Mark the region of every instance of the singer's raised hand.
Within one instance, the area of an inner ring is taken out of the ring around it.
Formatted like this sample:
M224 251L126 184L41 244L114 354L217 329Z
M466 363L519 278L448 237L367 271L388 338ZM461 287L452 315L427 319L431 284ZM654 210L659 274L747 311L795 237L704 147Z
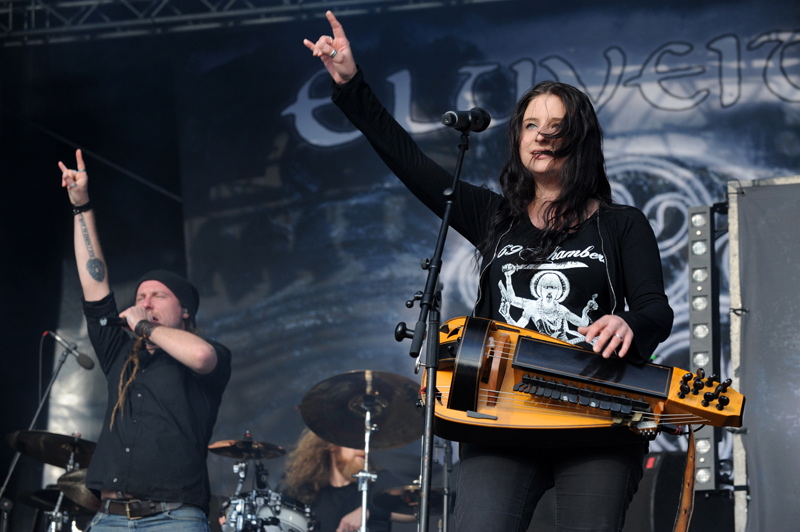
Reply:
M326 11L326 17L330 24L332 35L321 35L315 43L307 39L303 40L304 45L312 52L314 57L319 57L335 82L341 84L347 82L356 74L357 68L349 43L342 26L331 11Z
M107 274L106 264L99 241L92 205L89 200L88 183L88 176L81 150L77 149L75 154L76 163L74 168L70 168L60 160L58 165L62 173L61 180L61 186L67 190L74 215L74 242L76 263L85 301L99 301L111 292Z
M79 148L76 152L76 166L72 169L68 168L63 162L59 161L58 165L62 172L62 179L61 186L67 190L70 200L73 205L83 205L87 204L89 200L88 191L88 177L86 171L86 167L84 163L81 150Z

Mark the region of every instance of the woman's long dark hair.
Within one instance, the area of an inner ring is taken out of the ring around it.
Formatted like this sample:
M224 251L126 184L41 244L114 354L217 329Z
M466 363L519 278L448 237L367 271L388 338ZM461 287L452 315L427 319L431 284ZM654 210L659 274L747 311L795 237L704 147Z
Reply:
M566 114L555 133L550 136L555 142L554 157L565 159L560 175L561 195L544 211L547 223L540 242L530 243L541 250L534 255L534 260L539 260L548 254L586 219L590 201L595 199L602 205L611 205L611 187L607 177L602 149L602 131L591 101L585 93L570 85L552 81L544 81L531 88L516 104L509 119L508 137L510 154L499 180L504 201L492 221L486 240L480 244L478 251L483 254L491 250L502 233L513 221L528 218L528 206L536 198L535 183L533 177L520 158L519 150L522 133L522 125L526 109L534 98L547 94L555 95L561 99L566 109Z

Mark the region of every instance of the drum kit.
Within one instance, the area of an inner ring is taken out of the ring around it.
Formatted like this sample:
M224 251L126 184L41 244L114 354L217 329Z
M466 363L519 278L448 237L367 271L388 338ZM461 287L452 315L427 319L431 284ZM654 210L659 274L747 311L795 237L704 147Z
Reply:
M100 508L100 501L86 486L86 472L96 445L94 442L83 439L78 434L66 435L37 430L24 430L11 433L7 438L9 445L18 452L41 462L66 469L65 473L58 478L56 486L27 493L20 495L19 500L25 504L44 512L48 520L48 530L61 530L66 524L75 529L77 521L84 517L86 521Z
M237 459L232 470L239 476L234 495L224 505L225 514L222 524L222 532L245 531L274 532L306 532L313 529L314 521L309 508L285 497L271 489L268 482L268 472L263 466L260 460L276 458L285 455L285 448L270 443L255 441L250 433L246 432L243 440L222 440L209 445L210 452L221 456ZM242 491L251 460L255 468L252 490L246 492Z
M369 454L371 450L386 450L406 445L421 437L423 429L422 409L418 407L418 384L404 377L380 371L353 371L332 377L317 384L304 396L300 409L302 417L309 429L325 440L337 446L365 449L364 468L355 475L362 498L362 508L367 508L369 485L377 479L377 474L369 471ZM239 477L235 491L224 505L222 532L311 532L316 523L310 507L270 489L267 472L261 461L285 456L286 450L280 446L255 440L248 431L241 440L223 440L209 444L209 452L236 460L232 470ZM58 478L56 486L20 495L20 501L44 512L48 519L48 530L57 531L69 523L74 530L76 521L83 517L88 518L100 509L100 500L86 486L86 474L96 443L81 438L79 434L65 435L38 430L25 430L11 433L6 440L18 453L47 464L65 468L66 472ZM420 500L419 485L401 486L378 493L372 500L379 506L403 513L414 514ZM437 505L442 499L442 489L433 489L430 496ZM251 489L245 491L244 486L249 471L253 471ZM366 531L366 512L362 511L361 531Z
M306 393L300 406L301 415L308 428L324 440L338 446L365 450L364 468L355 475L362 498L361 532L366 532L366 512L370 483L377 479L377 474L369 470L369 450L386 450L406 445L421 437L423 430L422 409L418 407L419 384L404 377L380 371L365 370L347 372L322 381ZM238 459L233 470L239 477L235 493L224 506L223 532L310 532L317 524L309 507L271 490L260 460L281 457L286 451L278 445L256 441L246 432L244 439L219 441L209 445L210 452L223 456ZM420 501L420 487L413 484L382 491L371 498L376 505L391 511L415 515ZM242 491L250 460L255 462L254 486L250 491ZM431 499L436 506L442 504L444 489L432 489Z

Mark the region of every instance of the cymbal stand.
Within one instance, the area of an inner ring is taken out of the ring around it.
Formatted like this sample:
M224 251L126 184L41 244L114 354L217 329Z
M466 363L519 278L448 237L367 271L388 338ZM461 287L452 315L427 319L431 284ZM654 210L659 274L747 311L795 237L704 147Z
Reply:
M451 507L451 498L452 494L451 483L451 476L453 464L452 457L453 452L452 448L452 444L449 440L441 439L439 445L443 450L443 503L442 525L440 529L443 532L448 532L449 526L449 518Z
M377 479L377 475L369 472L369 456L370 438L372 431L377 430L377 426L372 424L371 419L371 409L374 404L374 399L372 395L365 395L365 448L364 469L353 476L358 479L358 489L362 494L362 500L361 523L360 532L367 532L367 525L368 486L369 482L373 482Z
M52 511L46 512L50 523L47 530L54 532L61 529L62 525L71 519L67 511L61 511L61 506L64 501L65 494L60 489L58 499ZM76 444L80 438L79 434L73 432L72 436L74 439L68 461L65 467L67 473L79 468L81 464L76 464L75 455Z
M247 460L243 460L234 462L233 469L234 473L238 475L237 485L234 491L234 495L237 496L241 494L244 483L247 473L247 467L248 465Z
M49 523L48 528L48 532L53 532L60 531L63 524L68 521L68 516L64 515L61 510L61 506L64 498L64 493L60 491L55 505L52 511L45 512L48 518Z
M48 399L53 385L67 357L71 352L65 349L56 363L51 379L42 397L32 420L29 426L28 430L33 430L37 422L45 403ZM21 451L17 451L12 459L8 472L3 484L0 488L0 501L4 501L3 497L21 455ZM7 529L7 512L3 511L0 515L0 531L5 532Z
M425 403L422 461L421 465L420 508L418 528L420 532L427 531L430 513L430 501L433 437L434 406L436 401L436 378L439 362L439 337L441 293L439 278L445 241L453 208L455 191L459 180L465 152L469 149L469 129L462 130L458 146L459 150L452 185L443 191L446 201L433 257L423 260L422 266L428 273L424 292L416 292L414 299L405 303L409 308L414 305L414 300L420 300L420 315L413 331L408 330L405 323L399 323L395 330L395 340L412 339L409 355L415 358L419 357L423 343L427 338L425 364L427 374L425 396ZM426 317L427 319L427 331L431 333L426 336Z

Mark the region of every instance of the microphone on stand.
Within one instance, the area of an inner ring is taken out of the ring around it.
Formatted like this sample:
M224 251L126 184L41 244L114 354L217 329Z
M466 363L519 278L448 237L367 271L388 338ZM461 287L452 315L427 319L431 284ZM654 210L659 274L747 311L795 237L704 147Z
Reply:
M468 111L449 111L442 115L442 122L445 126L452 127L463 133L468 131L477 132L481 132L487 129L491 121L491 118L488 112L478 107L474 107Z
M88 370L92 369L94 366L93 360L88 356L76 350L78 345L69 343L54 332L47 330L42 336L50 335L71 354L76 357L79 365Z

